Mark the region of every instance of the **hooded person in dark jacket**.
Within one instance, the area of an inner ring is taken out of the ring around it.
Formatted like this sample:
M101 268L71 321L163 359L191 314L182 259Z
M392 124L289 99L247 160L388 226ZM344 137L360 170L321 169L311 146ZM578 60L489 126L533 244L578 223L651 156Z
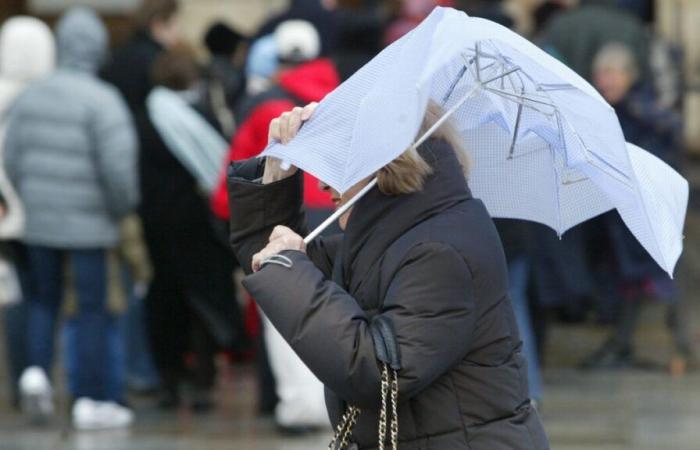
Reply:
M281 334L326 387L326 403L332 423L343 431L349 415L351 434L338 440L339 448L382 449L378 424L390 380L398 380L397 412L399 429L387 433L403 449L538 450L550 448L538 416L528 397L526 366L515 320L509 300L506 262L497 232L482 202L472 197L465 179L465 157L450 125L444 125L417 151L407 151L377 173L378 184L338 221L346 234L314 240L307 247L301 237L307 231L301 208L303 177L294 167L284 171L279 161L271 159L233 164L228 172L231 209L232 244L244 268L253 272L243 282ZM270 137L287 142L311 113L308 108L272 121ZM369 182L367 178L342 195L333 191L334 200L339 207ZM429 108L422 130L435 123L441 113Z

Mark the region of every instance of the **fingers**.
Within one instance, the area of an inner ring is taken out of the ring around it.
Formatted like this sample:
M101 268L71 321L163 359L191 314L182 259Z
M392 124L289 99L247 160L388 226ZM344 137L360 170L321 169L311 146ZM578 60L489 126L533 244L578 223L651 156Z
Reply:
M275 226L269 238L269 242L272 242L289 233L293 233L293 232L290 228L280 225L276 226Z
M285 250L293 250L305 252L306 248L303 238L287 227L281 226L276 226L270 236L268 245L259 252L254 255L251 262L251 266L254 272L258 271L263 261L270 256L278 254Z
M268 140L268 144L274 140L281 141L281 122L280 118L275 118L270 122Z
M287 250L292 250L305 251L306 246L302 237L290 229L284 226L276 226L270 236L268 247L275 246L279 247L278 251Z
M318 105L318 103L317 102L313 102L308 104L303 108L301 115L301 119L302 121L306 121L310 119Z
M270 122L268 141L276 140L284 144L288 144L297 134L303 123L309 119L313 114L319 103L314 102L302 107L296 107L292 110L281 114L278 118L274 119Z
M295 137L299 130L302 124L302 113L303 109L301 107L297 107L293 109L288 118L287 127L287 136L288 142Z

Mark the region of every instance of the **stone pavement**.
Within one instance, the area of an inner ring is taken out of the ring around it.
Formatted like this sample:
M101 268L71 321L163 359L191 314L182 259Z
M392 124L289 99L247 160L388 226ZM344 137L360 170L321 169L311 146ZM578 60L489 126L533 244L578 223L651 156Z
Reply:
M662 371L646 371L582 373L573 369L551 369L546 372L546 396L542 411L543 419L554 450L700 450L700 373L674 379ZM5 406L0 413L0 450L224 450L235 449L258 450L288 450L325 449L331 433L322 433L302 438L289 438L278 435L271 420L253 416L254 392L253 370L246 368L228 371L219 389L219 408L210 414L196 416L184 410L173 413L159 412L145 400L136 400L137 421L132 430L115 432L74 432L69 428L67 414L55 420L48 426L43 428L29 427L21 417L9 412Z

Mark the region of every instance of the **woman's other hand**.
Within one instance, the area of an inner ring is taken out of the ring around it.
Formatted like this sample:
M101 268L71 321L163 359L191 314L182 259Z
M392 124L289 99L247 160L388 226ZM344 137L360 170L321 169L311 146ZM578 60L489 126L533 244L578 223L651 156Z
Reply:
M296 107L291 111L286 112L277 118L272 120L269 127L268 142L275 140L287 145L297 134L302 124L310 118L317 107L318 103L313 102L303 107ZM296 172L297 168L292 166L286 169L283 168L280 160L276 158L268 157L266 163L263 179L263 184L267 184L291 176Z
M251 266L253 271L256 272L260 269L263 261L269 257L280 253L285 250L293 250L300 251L305 253L306 249L306 245L302 237L287 227L283 226L276 226L270 236L267 246L262 250L253 256Z

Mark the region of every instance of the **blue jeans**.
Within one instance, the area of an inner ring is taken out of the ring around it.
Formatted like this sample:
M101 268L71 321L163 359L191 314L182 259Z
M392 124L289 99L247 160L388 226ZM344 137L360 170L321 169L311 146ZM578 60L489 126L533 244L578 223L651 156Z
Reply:
M511 261L508 268L509 276L510 295L521 339L523 342L523 352L528 364L528 385L530 393L530 397L534 400L541 401L542 397L542 382L536 342L532 326L528 301L527 294L530 266L529 262L527 258L522 257Z
M115 318L109 313L107 305L108 285L108 266L107 249L78 249L64 250L28 245L29 291L26 298L28 302L27 355L29 365L40 366L50 375L53 358L55 329L62 301L66 269L70 270L77 299L78 312L69 320L76 336L67 352L73 352L79 365L69 372L69 383L74 397L87 397L97 400L122 400L121 387L110 386L110 371L114 371L113 362L120 360L113 353L115 348L109 345L111 330L116 329Z
M125 270L123 280L128 302L126 311L124 315L116 319L108 331L109 335L108 340L110 359L108 398L115 401L121 401L126 385L143 390L158 388L159 380L152 358L146 335L143 299L137 297L130 275ZM80 365L76 352L70 350L77 348L77 327L75 321L69 320L63 330L63 338L65 351L64 358L64 364L68 375L69 391L73 396L78 389L73 375L79 369Z

